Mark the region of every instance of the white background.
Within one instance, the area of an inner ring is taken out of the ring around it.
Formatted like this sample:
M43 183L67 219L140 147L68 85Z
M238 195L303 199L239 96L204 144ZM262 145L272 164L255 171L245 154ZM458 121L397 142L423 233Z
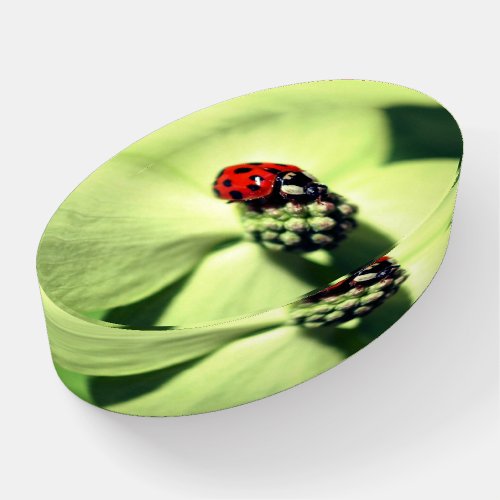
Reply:
M498 240L495 228L498 221L498 55L493 49L499 16L487 7L494 2L423 2L347 2L294 1L72 2L12 1L2 13L0 31L1 62L2 220L2 362L2 490L4 498L98 499L103 498L333 498L343 500L498 499L497 481L498 355ZM364 78L393 82L421 90L437 99L452 112L464 132L465 158L449 252L434 282L410 312L373 344L335 369L303 385L260 402L212 414L168 419L134 418L106 412L82 402L63 387L52 368L35 274L35 252L44 226L63 199L92 170L132 142L176 118L228 98L269 87L296 82L339 78Z

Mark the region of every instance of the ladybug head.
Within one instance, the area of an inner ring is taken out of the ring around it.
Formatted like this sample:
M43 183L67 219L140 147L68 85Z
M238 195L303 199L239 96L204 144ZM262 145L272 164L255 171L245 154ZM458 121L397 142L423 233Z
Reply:
M315 200L327 194L328 190L327 186L318 183L315 178L303 171L301 172L285 172L280 178L280 194L287 199L302 199Z
M327 186L314 182L309 183L305 188L305 194L310 198L315 200L327 194L328 190Z

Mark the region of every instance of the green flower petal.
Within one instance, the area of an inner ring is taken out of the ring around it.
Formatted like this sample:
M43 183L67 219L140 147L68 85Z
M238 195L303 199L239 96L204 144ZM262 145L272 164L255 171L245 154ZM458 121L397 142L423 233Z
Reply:
M175 281L192 269L208 250L218 243L240 236L241 229L233 212L217 201L200 193L183 179L164 169L159 169L141 158L122 153L98 170L76 189L55 214L42 238L37 263L41 286L55 301L80 312L104 309L136 301Z
M258 92L223 102L188 116L153 133L129 147L128 151L133 154L147 155L152 163L167 163L200 189L208 193L215 174L224 166L249 161L273 161L300 165L326 182L335 183L339 176L350 174L353 168L374 167L386 159L391 151L389 121L382 108L401 105L436 107L439 103L419 92L388 83L347 81L326 81L294 85Z
M55 363L64 369L83 374L112 376L142 373L171 366L200 357L226 344L233 339L274 327L284 322L285 314L281 308L258 316L214 326L177 330L150 330L146 331L115 328L76 317L59 308L41 291L53 358Z
M309 337L298 327L283 327L231 343L214 354L182 372L155 390L137 398L106 407L114 411L155 416L166 415L179 415L211 411L230 406L234 406L270 395L302 382L341 362L345 357L340 349L327 347Z
M330 80L311 83L292 85L283 88L283 99L293 99L298 104L307 105L311 99L320 101L322 105L333 104L348 105L352 107L382 108L399 105L432 106L439 105L436 101L427 95L415 90L400 85L384 82L365 80Z
M122 392L124 401L117 403L111 400L100 399L98 403L114 411L142 415L180 415L212 411L238 405L274 394L305 381L335 366L376 338L409 308L410 302L404 292L401 291L380 308L384 312L375 312L357 327L349 329L324 328L309 330L291 326L279 328L233 342L195 364L186 367L172 376L168 374L157 374L158 378L150 386L151 392L129 400L131 389L131 380L121 380L123 388L127 384L127 392ZM119 379L102 379L93 384L93 390L102 395L117 393L120 383ZM143 379L135 379L134 384L145 384ZM161 376L165 379L161 385Z
M283 103L283 109L275 108L271 116L269 110L262 110L262 115L246 121L232 108L205 126L203 140L194 141L190 146L173 151L167 150L163 141L157 138L152 146L148 137L147 147L153 149L158 158L165 157L173 164L186 166L183 174L190 182L208 193L216 174L225 166L252 161L270 161L295 164L305 169L326 183L335 181L339 176L346 175L354 168L358 171L380 165L388 156L390 147L388 122L384 112L373 109L357 109L334 107L317 114L310 110L291 112L289 103ZM226 128L220 129L220 121L226 124Z
M357 219L368 223L377 228L396 241L402 240L413 232L437 210L443 200L449 193L456 181L459 164L459 159L429 159L393 163L385 167L377 169L370 175L359 177L355 175L350 178L343 178L338 184L338 188L342 194L360 207Z
M170 303L163 315L159 318L156 324L160 325L189 326L241 316L250 315L280 307L293 301L328 281L330 275L335 275L334 269L322 266L293 255L284 255L266 250L253 242L243 241L237 244L229 246L207 256Z
M390 162L421 158L458 158L462 156L463 146L461 134L458 125L451 114L444 107L429 107L404 105L384 109L390 123L391 137L391 149Z

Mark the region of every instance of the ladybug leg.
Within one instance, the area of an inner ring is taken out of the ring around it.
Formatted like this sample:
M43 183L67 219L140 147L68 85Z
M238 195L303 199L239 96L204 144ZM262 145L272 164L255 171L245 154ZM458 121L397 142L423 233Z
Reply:
M326 204L328 200L329 191L327 185L317 184L317 189L319 194L317 196L315 200L317 202L321 204Z
M328 193L321 193L317 200L320 204L326 205L327 203L327 199Z

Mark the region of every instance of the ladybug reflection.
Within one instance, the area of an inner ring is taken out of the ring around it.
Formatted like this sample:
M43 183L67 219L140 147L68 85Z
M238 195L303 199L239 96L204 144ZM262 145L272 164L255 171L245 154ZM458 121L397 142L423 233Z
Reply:
M334 284L307 298L306 302L315 302L330 297L344 294L358 287L367 287L379 282L384 279L392 277L400 267L392 257L384 256L379 258L370 264L356 271L346 278Z

